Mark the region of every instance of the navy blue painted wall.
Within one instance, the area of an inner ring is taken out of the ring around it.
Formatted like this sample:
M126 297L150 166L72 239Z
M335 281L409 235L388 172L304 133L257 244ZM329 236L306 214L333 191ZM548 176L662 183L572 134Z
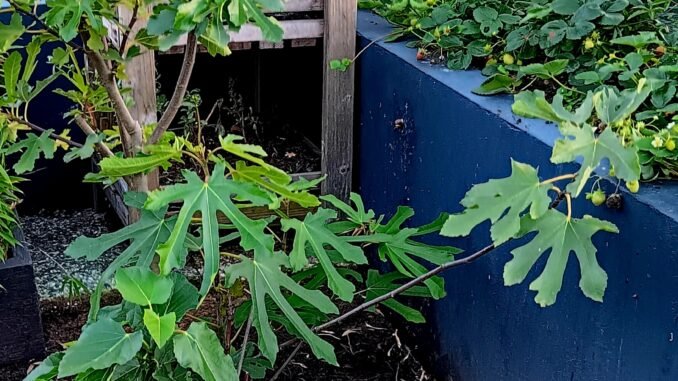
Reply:
M615 222L621 231L620 235L600 234L595 237L599 260L609 276L608 288L603 305L585 298L578 288L578 264L573 256L569 262L562 290L555 306L543 309L533 302L534 293L526 287L539 272L531 272L524 284L508 288L503 285L502 272L511 248L519 244L512 243L471 265L453 270L445 274L448 297L424 308L429 322L415 338L424 351L430 350L433 366L440 380L678 380L678 183L643 185L638 195L625 194L623 211L595 208L585 200L574 203L577 215L590 214ZM416 223L428 222L441 211L458 212L461 208L458 203L472 185L510 174L510 158L540 166L541 176L548 177L568 171L550 164L551 145L558 134L555 126L533 120L521 120L510 112L511 97L479 97L470 93L483 79L478 72L455 72L415 60L415 51L402 44L378 42L360 57L357 78L359 89L359 187L369 207L386 214L400 204L413 206L417 212ZM387 34L389 26L376 16L361 11L359 18L360 45ZM486 224L466 239L452 240L432 238L437 241L455 244L470 253L490 243ZM394 120L405 119L404 130L394 129ZM615 189L611 184L604 184L610 192Z
M91 171L91 164L89 160L77 160L68 164L62 162L63 150L59 150L54 159L50 160L41 159L37 162L34 172L23 176L27 181L19 186L25 194L19 211L24 214L44 208L73 208L92 207L94 185L81 183L85 174ZM58 134L65 128L71 128L70 136L76 141L84 142L84 136L75 125L69 126L63 115L73 107L72 103L62 96L52 93L55 88L69 88L70 84L67 80L60 78L43 91L30 105L28 114L31 122L47 129L52 129ZM38 59L38 65L31 81L47 78L52 73L52 66L46 63L57 43L44 44ZM7 24L11 17L10 13L0 14L0 22ZM29 25L33 21L29 18L24 16L24 24ZM10 156L10 163L16 157ZM39 7L39 12L43 11L43 7ZM24 40L31 37L25 35Z

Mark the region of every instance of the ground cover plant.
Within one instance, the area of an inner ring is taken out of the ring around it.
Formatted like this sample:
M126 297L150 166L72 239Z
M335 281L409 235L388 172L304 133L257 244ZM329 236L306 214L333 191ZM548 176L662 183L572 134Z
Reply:
M537 170L527 163L511 162L511 176L472 187L462 201L463 213L442 215L428 225L413 227L408 223L415 211L405 205L383 217L366 208L357 193L342 201L331 195L317 197L310 191L321 181L293 180L290 175L266 162L266 153L261 147L243 142L240 136L224 134L214 143L202 139L202 121L197 117L190 138L167 130L183 102L199 42L212 54L228 54L228 31L254 21L267 39L280 40L281 31L275 20L264 15L260 8L282 9L279 0L194 0L187 2L129 2L49 0L40 16L33 1L11 2L11 23L1 25L4 92L0 103L1 129L15 133L5 153L15 155L14 173L31 172L39 155L52 158L57 148L67 149L66 161L100 155L100 169L86 178L106 184L125 178L132 187L125 200L137 214L129 226L97 238L79 237L66 251L72 257L92 260L119 243L127 245L92 291L89 317L79 339L46 359L28 375L27 380L50 380L58 378L132 380L233 380L264 377L269 368L283 368L289 361L278 362L280 347L307 344L317 358L336 365L334 349L318 332L379 304L416 324L424 321L422 313L402 302L402 298L444 298L445 288L440 272L473 262L504 244L516 245L503 273L506 285L522 283L541 256L549 256L540 274L528 287L536 292L535 302L543 306L555 304L571 252L580 264L582 293L593 300L602 301L608 277L596 260L596 249L591 240L597 232L618 232L613 224L588 216L577 216L571 200L583 195L601 161L608 160L630 189L637 188L641 169L636 145L625 144L611 128L598 128L589 123L595 119L612 126L629 118L650 93L650 80L639 80L636 87L620 92L605 89L590 92L573 112L564 107L561 93L549 104L538 93L523 93L515 104L559 124L564 136L554 145L553 163L573 163L577 157L585 158L576 172L541 180ZM124 84L126 63L145 49L165 50L186 34L188 42L181 77L160 121L143 125L131 116L129 90ZM30 122L30 102L57 77L67 78L74 86L55 90L73 101L75 107L65 115L87 135L85 142L74 142L66 133L58 135ZM424 244L424 235L464 236L487 219L491 221L491 242L479 252L464 254L458 248ZM147 174L182 162L193 163L177 183L150 190ZM224 313L213 322L185 319L211 294L220 297ZM32 78L38 53L54 40L63 42L51 50L52 75L47 78ZM101 131L93 114L98 111L114 111L119 128ZM124 298L119 305L101 307L100 298L108 284ZM190 260L202 263L202 275L195 285L181 272ZM293 202L309 210L303 219L286 216L285 205ZM116 8L127 7L135 16L129 24L119 22ZM271 217L249 217L249 207L269 207ZM123 37L117 45L108 36L109 28L118 28ZM339 302L355 302L353 309L339 311ZM80 63L79 55L88 57L91 71ZM370 268L369 257L388 266ZM293 338L280 344L279 337L284 331ZM134 33L136 20L148 20ZM21 22L22 16L33 21L27 28ZM20 40L27 32L32 38Z
M600 129L610 128L625 146L636 147L641 162L643 179L678 178L678 126L678 99L676 92L678 81L678 4L670 0L538 0L505 2L494 0L362 0L360 4L375 11L394 24L393 32L385 39L392 40L404 37L413 37L412 45L419 47L418 58L445 65L451 69L479 68L489 78L474 92L485 95L504 93L527 93L522 97L537 97L541 103L558 95L561 106L570 111L581 105L590 93L616 98L612 107L615 111L625 110L626 116L611 123L595 113L588 122ZM540 117L518 106L514 111L521 116ZM635 97L626 96L640 89Z

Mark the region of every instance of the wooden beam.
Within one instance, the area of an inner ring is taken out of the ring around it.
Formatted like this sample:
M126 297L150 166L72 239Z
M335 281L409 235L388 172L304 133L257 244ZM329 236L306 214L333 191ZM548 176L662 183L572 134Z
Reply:
M125 70L127 77L127 85L132 89L132 96L134 103L130 108L131 116L143 126L156 123L157 121L156 76L155 56L153 51L146 50L127 63ZM137 18L128 40L132 41L138 31L145 26L151 8L140 10L137 15L133 15L133 11L123 6L119 6L119 17L122 24L128 25L133 16ZM153 190L159 188L159 173L156 169L148 174L148 189Z
M283 39L287 40L307 38L318 38L323 36L324 31L323 20L313 19L306 19L302 20L284 20L279 22L284 32ZM253 42L264 41L261 30L255 25L251 24L247 24L242 26L239 31L230 33L230 43ZM186 37L182 36L174 46L184 46L186 43Z
M126 66L126 72L128 79L127 84L131 87L134 104L130 109L132 115L136 120L145 125L157 122L156 80L155 61L155 57L153 51L145 51L138 56L133 58ZM132 16L132 12L128 8L120 6L119 11L119 15L121 23L128 24ZM133 41L134 36L139 29L144 26L145 22L143 19L138 19L132 31L129 40Z
M323 103L322 118L322 172L328 177L322 184L322 193L327 194L333 194L343 200L347 200L352 189L353 134L354 110L354 70L353 65L344 72L329 69L329 65L332 60L346 58L353 58L356 53L356 26L357 8L354 1L339 1L335 0L325 3L324 60Z
M265 10L266 13L278 13L299 12L322 11L324 7L324 0L286 0L284 7L284 11L281 12Z

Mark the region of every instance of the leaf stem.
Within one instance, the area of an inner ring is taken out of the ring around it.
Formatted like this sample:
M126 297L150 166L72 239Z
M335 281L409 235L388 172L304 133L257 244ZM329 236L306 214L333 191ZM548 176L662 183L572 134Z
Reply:
M565 195L565 196L567 203L567 219L568 223L571 219L572 213L572 202L570 193L566 192Z
M554 183L563 180L573 179L576 178L577 174L565 174L548 179L541 182L540 185L545 185Z

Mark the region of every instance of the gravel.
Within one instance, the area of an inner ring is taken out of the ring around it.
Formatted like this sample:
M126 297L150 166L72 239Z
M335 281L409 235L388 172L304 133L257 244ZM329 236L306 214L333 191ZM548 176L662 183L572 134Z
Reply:
M73 259L64 255L65 250L71 242L81 235L94 237L116 230L111 217L105 213L101 213L91 209L69 210L41 211L33 215L23 216L22 224L28 249L32 256L39 295L43 299L69 294L68 290L63 288L64 280L71 277L78 279L90 290L95 287L101 274L112 260L121 252L123 248L117 247L107 252L95 261L87 261L83 259Z

